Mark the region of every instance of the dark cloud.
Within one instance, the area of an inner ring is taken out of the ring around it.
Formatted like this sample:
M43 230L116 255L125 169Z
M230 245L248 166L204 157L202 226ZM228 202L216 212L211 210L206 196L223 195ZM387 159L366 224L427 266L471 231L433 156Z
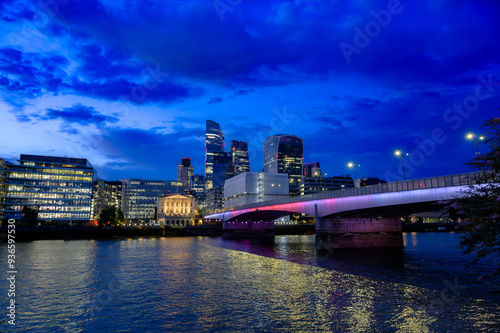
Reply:
M95 45L84 48L87 52L83 58L83 65L77 68L86 80L74 75L68 75L65 70L70 61L62 55L52 52L38 53L24 52L11 48L0 48L0 89L3 93L4 100L15 106L25 105L28 100L47 94L57 95L61 93L94 97L99 99L116 100L138 104L148 104L155 103L166 104L189 97L197 97L204 93L203 89L180 83L173 82L165 78L167 74L145 65L141 66L123 54L110 51L104 51ZM144 78L137 77L138 73L142 73L146 68ZM136 80L129 79L132 76L136 76Z
M215 104L220 103L224 100L220 97L214 97L212 98L208 101L206 102L209 104Z
M90 125L92 124L101 126L105 123L116 123L119 119L115 117L109 116L104 115L100 113L92 107L87 106L80 104L74 104L71 108L53 109L49 109L45 110L42 114L31 114L32 118L45 121L50 120L62 120L67 123L73 123L81 125ZM73 131L69 131L73 134L77 134Z

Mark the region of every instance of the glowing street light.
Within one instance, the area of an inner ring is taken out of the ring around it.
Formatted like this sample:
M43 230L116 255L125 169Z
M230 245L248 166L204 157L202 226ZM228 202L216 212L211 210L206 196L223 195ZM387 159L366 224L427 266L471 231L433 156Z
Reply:
M485 137L481 135L482 136L476 137L476 135L472 133L468 133L466 136L467 139L470 140L475 140L476 144L476 153L477 155L481 154L479 152L478 145L478 141L482 141L486 138Z
M357 179L356 174L356 167L360 167L360 165L357 165L351 162L349 162L347 166L350 168L354 168L354 171L355 175L354 179Z
M406 153L406 154L400 151L401 150L396 150L395 153L396 156L401 156L402 160L403 171L404 181L406 180L405 175L405 165L404 158L405 154L407 156L410 154Z

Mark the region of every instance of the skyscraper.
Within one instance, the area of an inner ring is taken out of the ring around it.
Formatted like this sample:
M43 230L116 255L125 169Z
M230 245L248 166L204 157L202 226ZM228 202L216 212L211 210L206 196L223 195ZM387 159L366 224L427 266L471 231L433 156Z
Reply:
M213 177L212 188L219 187L223 187L226 180L227 179L234 175L232 168L232 160L230 154L226 152L215 152L213 155Z
M193 175L193 166L191 166L191 159L186 157L187 158L183 158L181 164L178 165L178 181L183 183L184 188L186 191L189 190L190 177Z
M231 176L235 176L242 173L251 171L250 170L249 158L248 153L247 142L244 142L235 140L231 140L231 149L230 151L232 159L232 167L233 171Z
M213 188L213 175L214 153L219 152L224 152L224 135L220 128L219 124L211 120L206 120L206 141L205 168L205 172L206 190Z
M264 146L264 172L271 173L287 173L289 176L289 181L290 195L296 195L301 177L303 158L303 140L295 136L282 134L270 136L266 139Z

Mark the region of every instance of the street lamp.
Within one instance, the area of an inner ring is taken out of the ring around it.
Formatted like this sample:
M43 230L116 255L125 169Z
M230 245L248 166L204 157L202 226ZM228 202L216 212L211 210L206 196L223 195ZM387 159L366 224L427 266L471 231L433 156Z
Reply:
M282 184L278 184L275 186L275 184L272 184L272 187L275 187L275 201L277 199L277 195L278 187L282 186L280 185Z
M481 135L482 136L476 137L476 135L472 133L468 133L466 136L467 139L470 140L475 140L476 144L476 155L477 155L481 154L479 152L478 145L478 141L482 141L486 138L485 137Z
M360 167L360 165L357 165L351 162L349 162L347 166L350 168L354 168L354 171L355 175L354 179L357 179L356 174L356 167Z
M406 180L405 175L405 165L404 158L405 154L407 156L410 154L406 153L406 154L400 151L401 150L396 150L395 153L396 156L401 156L402 160L403 171L404 181Z

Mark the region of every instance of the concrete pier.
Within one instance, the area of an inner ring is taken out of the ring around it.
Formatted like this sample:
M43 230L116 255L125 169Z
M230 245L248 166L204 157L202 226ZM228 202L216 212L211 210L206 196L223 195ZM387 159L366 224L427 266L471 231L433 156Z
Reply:
M399 218L319 218L316 222L316 241L317 247L321 249L350 248L395 247L403 247L402 228L402 224Z

